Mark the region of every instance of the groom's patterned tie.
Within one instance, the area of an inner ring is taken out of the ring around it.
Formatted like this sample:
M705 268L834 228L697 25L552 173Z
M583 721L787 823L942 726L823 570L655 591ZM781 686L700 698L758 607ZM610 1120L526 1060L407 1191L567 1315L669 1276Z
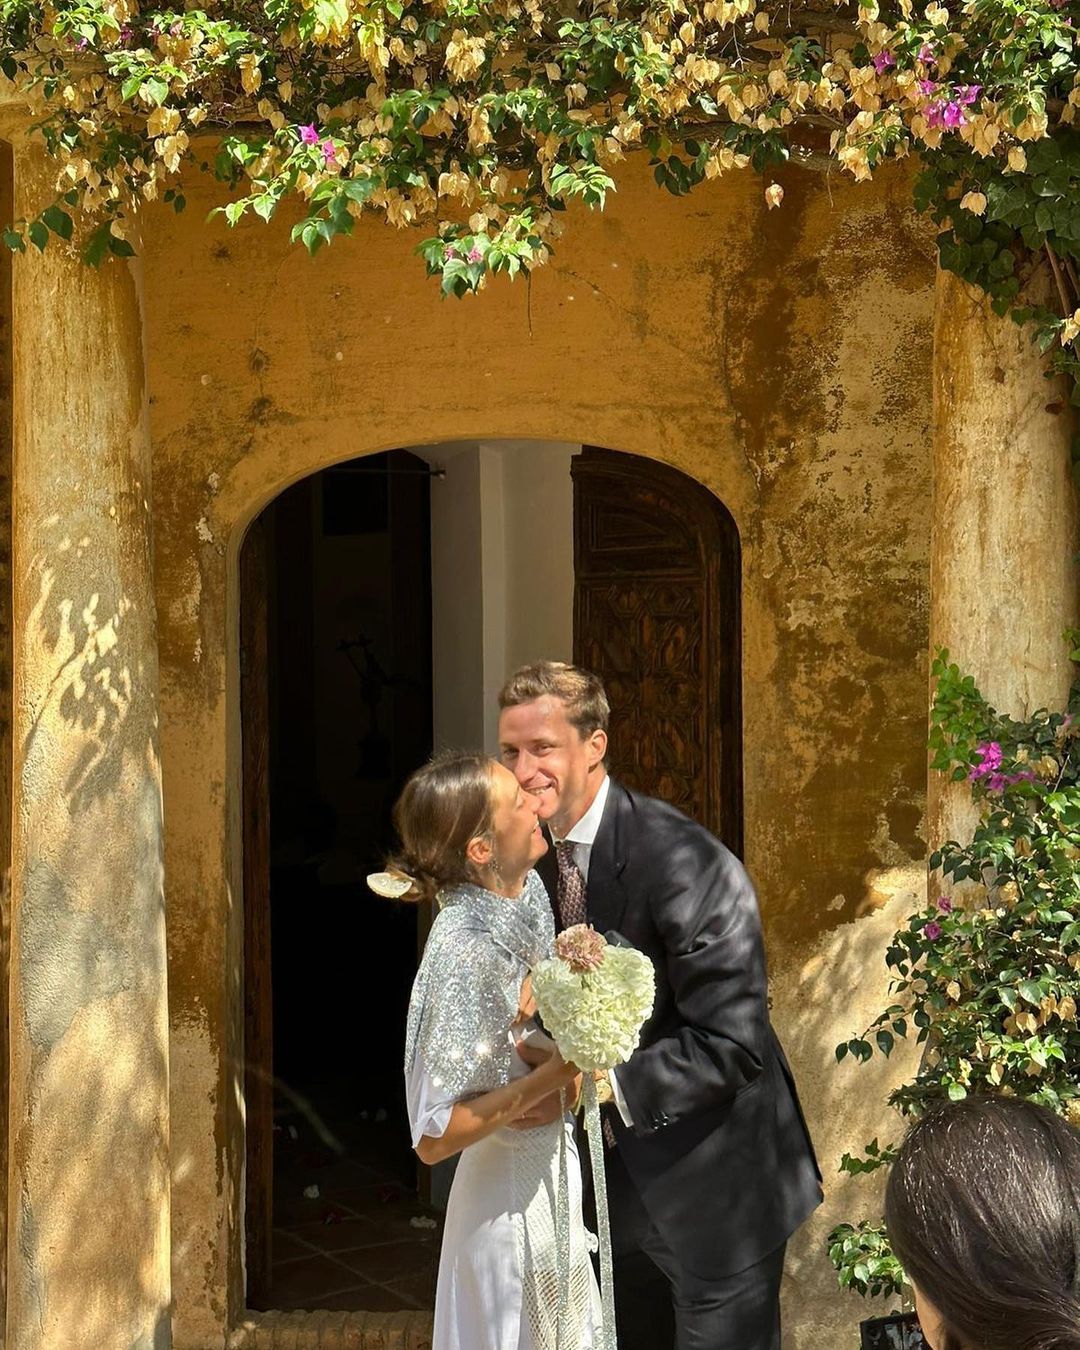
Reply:
M574 842L564 840L555 843L558 867L558 902L560 925L562 929L586 922L585 889L584 878L574 858Z
M586 922L585 879L575 860L574 853L575 844L571 841L557 841L555 845L558 867L558 902L560 925L562 929ZM602 1115L602 1134L607 1148L613 1148L615 1144L614 1129L605 1111Z

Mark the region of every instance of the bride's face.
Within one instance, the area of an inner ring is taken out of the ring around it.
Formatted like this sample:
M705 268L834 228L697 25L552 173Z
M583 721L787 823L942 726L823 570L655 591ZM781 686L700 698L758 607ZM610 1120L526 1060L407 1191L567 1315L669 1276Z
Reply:
M500 874L508 878L516 878L523 875L547 849L547 843L541 831L538 816L538 804L536 798L523 790L512 773L502 765L493 764L494 811L493 815L494 853Z

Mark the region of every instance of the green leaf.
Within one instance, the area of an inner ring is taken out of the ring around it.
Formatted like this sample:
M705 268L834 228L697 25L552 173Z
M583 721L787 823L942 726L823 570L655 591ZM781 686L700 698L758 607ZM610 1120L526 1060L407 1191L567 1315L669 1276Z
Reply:
M135 255L135 249L127 240L119 238L110 232L108 235L108 246L110 251L115 255L121 257L131 257Z
M27 232L32 243L37 247L39 251L44 251L48 241L49 233L47 226L39 219L30 224Z
M168 96L169 86L166 81L156 77L151 77L143 81L141 86L153 106L161 106Z
M60 237L66 240L71 240L73 233L73 222L72 217L58 206L54 204L43 210L41 218L47 227Z
M86 263L92 267L98 267L108 253L110 233L107 222L92 232L84 248L83 256Z

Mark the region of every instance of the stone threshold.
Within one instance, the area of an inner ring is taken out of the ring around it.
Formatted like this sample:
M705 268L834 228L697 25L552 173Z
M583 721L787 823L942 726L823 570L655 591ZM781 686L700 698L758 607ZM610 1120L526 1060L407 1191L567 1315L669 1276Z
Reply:
M234 1328L228 1340L229 1350L432 1350L432 1314L428 1311L366 1312L320 1310L308 1312L248 1312Z

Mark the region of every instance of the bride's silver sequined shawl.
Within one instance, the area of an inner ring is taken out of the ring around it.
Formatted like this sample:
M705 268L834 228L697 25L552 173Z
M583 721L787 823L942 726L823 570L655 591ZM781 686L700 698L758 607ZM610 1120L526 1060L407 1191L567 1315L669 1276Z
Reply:
M407 1022L405 1073L410 1076L418 1054L435 1088L456 1102L510 1083L516 1053L509 1032L518 1015L522 982L534 964L552 955L555 934L551 906L542 880L530 871L522 895L514 901L467 883L446 889L439 897L440 911L434 921L412 991ZM514 1214L523 1282L523 1310L530 1323L536 1350L585 1350L592 1345L591 1281L585 1234L579 1218L569 1215L565 1132L561 1121L514 1134L513 1161Z
M514 1052L507 1033L518 1015L521 986L528 969L553 953L554 920L545 887L536 872L529 872L522 896L513 901L477 886L464 884L444 890L412 990L407 1023L405 1069L409 1075L418 1052L435 1085L454 1101L509 1083Z

